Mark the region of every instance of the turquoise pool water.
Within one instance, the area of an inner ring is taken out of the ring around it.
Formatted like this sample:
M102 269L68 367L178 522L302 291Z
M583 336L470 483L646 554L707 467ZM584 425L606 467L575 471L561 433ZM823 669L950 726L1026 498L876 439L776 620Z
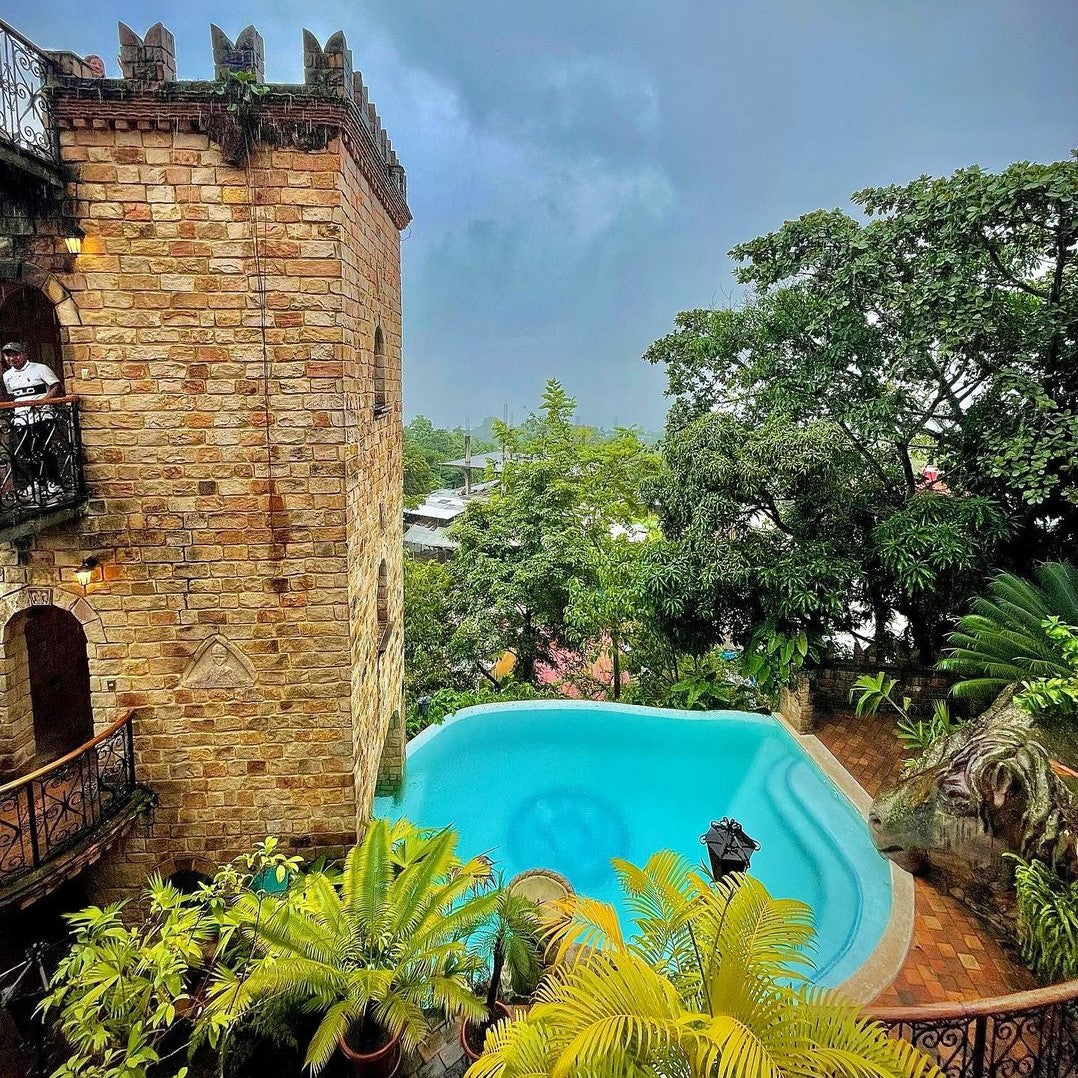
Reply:
M707 859L700 838L712 820L733 815L761 845L750 870L777 896L800 898L813 908L817 923L816 984L835 985L849 977L868 958L884 931L891 909L890 865L875 851L864 820L775 718L736 712L686 713L615 705L557 701L494 705L467 709L420 734L409 744L405 785L398 796L375 799L376 816L407 817L424 826L454 825L460 833L462 854L488 853L507 877L533 867L551 867L567 876L579 892L619 905L619 891L609 860L616 856L641 864L659 848L673 848L698 864Z

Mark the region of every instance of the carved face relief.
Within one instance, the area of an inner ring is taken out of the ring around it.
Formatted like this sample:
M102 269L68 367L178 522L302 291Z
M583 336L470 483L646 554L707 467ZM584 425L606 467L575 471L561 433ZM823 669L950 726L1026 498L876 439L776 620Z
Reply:
M946 874L989 887L1009 887L1013 870L1003 856L1005 852L1028 854L1044 834L1046 822L1066 811L1070 799L1052 774L1049 759L1030 731L1028 717L1011 705L960 730L930 750L920 770L907 776L875 801L869 818L874 840L881 853L912 872L928 864Z

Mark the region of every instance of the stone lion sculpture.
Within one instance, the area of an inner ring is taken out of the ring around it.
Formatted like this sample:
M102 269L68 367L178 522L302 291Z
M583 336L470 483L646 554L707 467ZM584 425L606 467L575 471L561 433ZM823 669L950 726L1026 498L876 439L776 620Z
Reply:
M980 717L932 746L899 780L898 784L875 799L869 818L878 851L910 871L928 870L941 876L951 891L1005 929L1013 927L1013 864L1004 857L1005 852L1043 860L1065 878L1078 879L1078 811L1069 792L1053 772L1047 753L1036 739L1031 718L1014 704L1009 689Z

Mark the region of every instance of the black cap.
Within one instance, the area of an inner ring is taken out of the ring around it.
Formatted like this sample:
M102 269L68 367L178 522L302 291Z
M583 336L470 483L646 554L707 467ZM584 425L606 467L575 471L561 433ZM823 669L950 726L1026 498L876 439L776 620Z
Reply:
M25 349L22 343L18 341L9 341L3 345L2 350L3 353L24 353Z

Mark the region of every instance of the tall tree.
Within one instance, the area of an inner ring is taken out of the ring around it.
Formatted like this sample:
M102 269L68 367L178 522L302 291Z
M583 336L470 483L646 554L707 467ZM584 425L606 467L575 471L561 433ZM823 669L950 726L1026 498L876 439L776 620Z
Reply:
M645 359L665 363L673 398L665 450L670 471L658 495L671 536L691 551L698 603L712 603L716 628L736 618L723 594L747 575L762 582L750 588L750 603L833 629L875 613L878 643L893 611L904 613L923 659L936 656L950 615L1000 562L1022 568L1067 546L1078 536L1078 490L1072 465L1078 449L1078 161L1015 165L994 176L975 168L854 195L862 220L837 210L814 212L735 249L740 280L754 289L742 308L681 313L672 334L653 344ZM708 474L694 455L702 442L713 450ZM939 467L941 482L924 475L926 463ZM764 571L770 563L780 572L769 584Z
M612 526L629 526L649 514L639 492L643 478L656 470L656 457L632 431L622 430L601 441L590 428L574 423L576 403L553 378L547 383L539 411L517 429L497 424L495 432L511 453L499 487L486 502L473 503L452 530L460 548L451 562L457 622L455 647L491 657L508 648L517 654L517 677L532 679L536 662L549 658L551 646L566 642L566 609L573 580L588 579L595 551L610 538Z

